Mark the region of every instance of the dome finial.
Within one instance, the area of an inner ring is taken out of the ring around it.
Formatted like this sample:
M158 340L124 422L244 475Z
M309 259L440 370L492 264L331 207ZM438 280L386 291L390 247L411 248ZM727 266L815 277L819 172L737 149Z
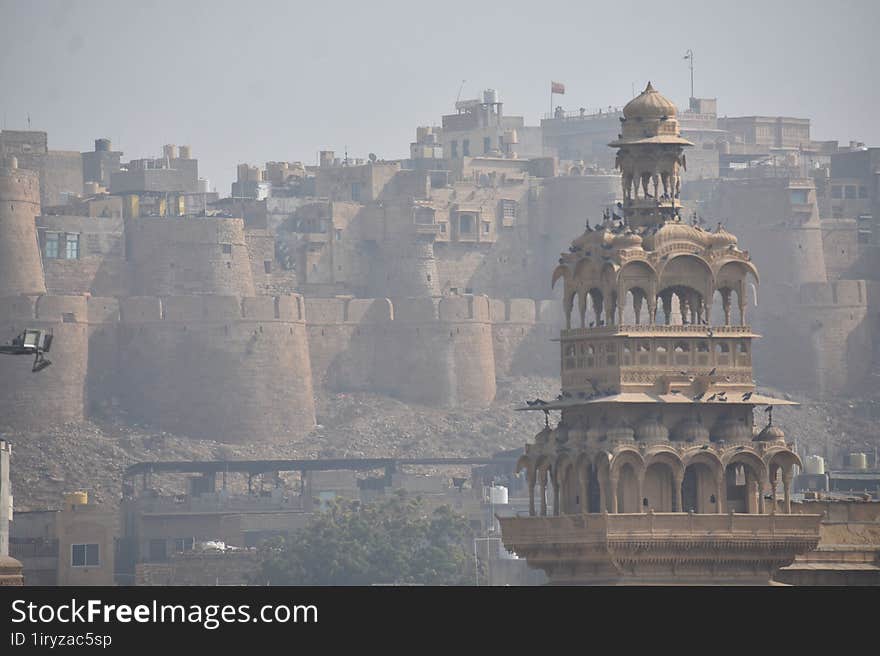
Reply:
M643 93L646 93L655 91L655 90L652 85L651 81L648 81L647 85Z

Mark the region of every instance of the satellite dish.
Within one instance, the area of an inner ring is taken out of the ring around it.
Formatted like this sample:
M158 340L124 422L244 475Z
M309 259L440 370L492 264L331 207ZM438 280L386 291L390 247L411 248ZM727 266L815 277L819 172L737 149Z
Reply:
M376 154L374 153L369 153L368 157L371 162L375 163L377 160L378 159Z

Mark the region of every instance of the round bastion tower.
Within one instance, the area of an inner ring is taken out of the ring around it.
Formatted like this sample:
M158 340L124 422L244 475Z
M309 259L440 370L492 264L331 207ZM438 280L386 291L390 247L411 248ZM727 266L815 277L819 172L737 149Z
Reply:
M35 224L35 217L40 214L40 187L37 173L17 167L17 161L13 156L0 166L0 297L25 294L32 295L46 294L46 289Z

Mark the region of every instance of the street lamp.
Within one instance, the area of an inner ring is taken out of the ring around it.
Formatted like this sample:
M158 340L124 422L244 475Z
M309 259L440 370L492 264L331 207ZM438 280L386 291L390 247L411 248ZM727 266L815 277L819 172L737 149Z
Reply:
M490 562L491 556L489 548L489 542L495 541L499 542L503 541L501 537L474 537L475 581L475 586L479 588L479 583L477 547L477 541L483 541L487 543L487 585L491 585L491 573Z
M690 97L693 98L694 96L693 68L694 53L691 49L688 49L682 59L689 60L690 78Z

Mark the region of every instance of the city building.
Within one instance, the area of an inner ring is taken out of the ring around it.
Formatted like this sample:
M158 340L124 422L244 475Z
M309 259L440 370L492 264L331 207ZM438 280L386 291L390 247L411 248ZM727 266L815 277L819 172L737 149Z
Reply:
M0 439L0 586L19 586L23 584L22 567L21 562L9 554L9 542L10 524L13 519L13 497L11 488L10 471L11 444L5 440Z
M116 539L119 533L117 512L91 502L86 492L77 492L65 495L62 508L19 512L13 527L10 550L23 564L24 586L109 586L114 584Z

